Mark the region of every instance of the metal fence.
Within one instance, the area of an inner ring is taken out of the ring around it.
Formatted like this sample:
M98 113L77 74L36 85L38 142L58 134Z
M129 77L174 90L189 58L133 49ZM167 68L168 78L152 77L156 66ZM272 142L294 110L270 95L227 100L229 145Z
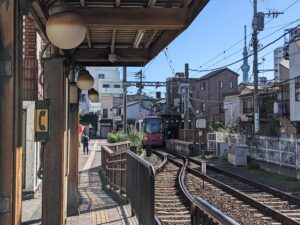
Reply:
M155 223L154 197L155 185L154 180L155 182L155 172L153 166L146 161L139 157L135 154L129 151L128 151L126 164L127 168L127 184L126 188L127 192L126 192L132 208L139 220L139 224L150 225L154 225Z

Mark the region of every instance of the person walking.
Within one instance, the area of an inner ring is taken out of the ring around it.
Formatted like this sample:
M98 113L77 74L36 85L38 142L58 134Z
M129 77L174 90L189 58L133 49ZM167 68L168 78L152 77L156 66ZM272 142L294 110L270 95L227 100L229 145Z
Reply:
M83 152L85 155L85 151L88 155L89 150L88 146L89 148L89 136L85 133L84 133L82 138L83 148Z

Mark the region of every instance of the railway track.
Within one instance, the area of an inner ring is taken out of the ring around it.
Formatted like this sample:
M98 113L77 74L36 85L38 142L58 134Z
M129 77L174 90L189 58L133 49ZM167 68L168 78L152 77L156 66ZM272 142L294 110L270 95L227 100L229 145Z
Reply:
M164 168L156 175L155 180L155 206L156 214L162 224L180 224L184 225L187 224L191 224L191 216L189 210L189 208L186 203L184 199L178 186L177 178L181 168L168 161L164 166Z
M193 198L193 197L184 184L186 173L186 166L189 160L171 156L167 157L164 153L160 153L156 152L162 160L162 163L156 169L158 172L155 178L155 209L158 220L161 224L179 224L183 225L188 224L201 224L205 225L212 224L237 225L237 223L201 198Z
M265 222L266 224L269 220L269 224L300 224L300 199L297 198L269 187L253 181L228 172L215 167L207 164L207 175L201 175L201 178L215 187L221 189L227 193L229 193L241 201L254 208L267 217L261 217ZM188 170L194 174L200 173L195 171L195 165L199 167L201 164L201 162L192 158L189 158L190 161L194 166L190 165ZM272 218L273 220L268 219ZM276 220L277 222L273 222Z

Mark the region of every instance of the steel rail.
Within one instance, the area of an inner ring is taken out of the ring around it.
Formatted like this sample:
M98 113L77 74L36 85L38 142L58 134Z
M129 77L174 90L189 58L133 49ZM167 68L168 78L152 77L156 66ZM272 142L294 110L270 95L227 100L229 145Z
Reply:
M229 186L222 183L194 169L187 167L187 171L191 173L196 176L200 177L210 183L214 185L232 195L243 201L248 204L257 209L264 214L269 216L286 225L299 225L299 223L298 222L271 208L262 203L261 203Z
M231 173L222 169L221 169L209 164L207 164L207 168L214 171L227 176L235 179L245 183L269 193L273 194L273 195L296 204L300 206L300 198L295 197L283 192L273 188L260 183L243 177L236 174ZM189 162L191 162L201 166L201 162L197 160L190 157L187 158L191 161Z
M181 166L181 170L178 177L178 181L181 191L185 197L188 201L192 209L192 217L195 217L194 213L195 209L196 208L197 208L205 214L212 220L217 222L223 225L237 225L240 223L238 223L224 213L219 210L200 197L198 197L194 198L194 197L188 190L188 189L185 184L185 177L188 166L189 161L186 157L182 157L183 161L184 159L184 164L179 163L175 160L168 157L168 160L178 166Z

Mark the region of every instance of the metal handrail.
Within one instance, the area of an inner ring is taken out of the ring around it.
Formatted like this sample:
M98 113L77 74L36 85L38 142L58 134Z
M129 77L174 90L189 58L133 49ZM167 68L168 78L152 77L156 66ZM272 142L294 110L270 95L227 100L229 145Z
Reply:
M194 205L200 209L201 210L205 212L210 216L216 220L218 222L223 225L239 225L239 223L238 223L231 218L229 217L218 209L213 206L203 199L199 197L195 197L194 200Z

